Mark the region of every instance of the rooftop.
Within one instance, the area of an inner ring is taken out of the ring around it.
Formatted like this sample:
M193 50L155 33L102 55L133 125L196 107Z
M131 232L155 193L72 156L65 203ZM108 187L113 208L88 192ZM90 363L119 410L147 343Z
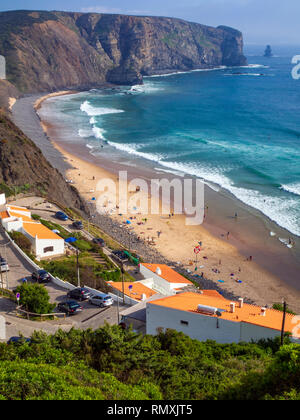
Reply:
M193 284L193 283L178 273L173 269L166 265L162 264L153 264L143 263L142 265L154 273L158 274L156 273L157 269L161 269L161 274L158 275L165 280L170 283L181 284Z
M124 293L125 295L139 301L141 301L144 293L147 299L157 294L157 292L156 292L139 282L134 282L130 283L125 281L124 286ZM111 286L121 292L123 291L123 283L121 282L108 282ZM131 290L130 291L129 286L133 286Z
M225 311L222 315L221 319L237 322L243 322L252 324L267 328L281 331L282 326L283 312L272 309L267 309L265 316L261 316L261 307L244 303L242 308L239 308L239 303L235 301L235 313L230 312L230 301L222 297L221 295L217 296L215 292L211 293L213 291L204 291L203 294L193 293L184 293L150 302L151 305L163 306L168 308L195 313L203 316L203 313L198 312L198 306L199 304L218 308ZM294 316L290 314L286 314L285 331L288 332L292 332L295 326L292 322ZM217 315L207 315L205 316L217 317Z
M37 236L39 240L40 239L61 240L62 238L56 234L40 223L32 223L24 222L23 224L23 228L28 234L34 238Z

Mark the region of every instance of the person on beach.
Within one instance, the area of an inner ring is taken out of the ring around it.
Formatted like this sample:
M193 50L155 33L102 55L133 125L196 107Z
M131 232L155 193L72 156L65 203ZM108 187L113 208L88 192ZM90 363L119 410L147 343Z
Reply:
M229 239L230 233L231 232L227 232L227 241Z

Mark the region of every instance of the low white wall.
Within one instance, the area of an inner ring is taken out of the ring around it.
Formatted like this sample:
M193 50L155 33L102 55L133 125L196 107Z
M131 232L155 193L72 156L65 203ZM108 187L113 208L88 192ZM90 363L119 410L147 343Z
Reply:
M6 198L5 194L0 194L0 205L5 205L6 203Z

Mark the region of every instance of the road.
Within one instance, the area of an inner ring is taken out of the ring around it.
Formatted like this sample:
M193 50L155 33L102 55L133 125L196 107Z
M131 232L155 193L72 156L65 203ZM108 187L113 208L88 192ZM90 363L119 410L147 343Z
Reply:
M60 328L68 330L73 327L83 329L96 329L104 325L106 322L112 325L118 323L117 305L103 309L96 307L87 302L81 303L84 309L82 313L73 317L46 322L35 322L22 319L17 317L15 311L15 304L4 298L0 298L0 315L5 317L6 323L6 337L22 334L28 338L36 330L41 330L51 335ZM14 247L7 239L1 226L0 229L0 252L5 259L6 257L10 270L7 276L8 282L8 288L11 290L21 284L21 280L25 277L30 281L31 277L32 269L30 265L27 261ZM57 304L66 299L66 290L52 283L46 286L49 293L51 302ZM3 277L6 284L6 272ZM121 305L120 310L124 309Z

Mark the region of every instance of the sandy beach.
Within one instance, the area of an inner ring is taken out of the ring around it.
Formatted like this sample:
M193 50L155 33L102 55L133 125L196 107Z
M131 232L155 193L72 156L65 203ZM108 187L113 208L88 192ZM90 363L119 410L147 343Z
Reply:
M242 297L261 305L271 306L276 302L281 302L283 297L287 300L290 308L299 313L300 309L300 291L288 284L282 278L281 273L289 274L285 268L291 266L291 273L296 269L291 256L284 249L283 254L285 265L276 260L266 246L267 239L261 241L261 237L251 242L250 233L260 232L266 223L258 220L255 215L252 219L258 222L256 226L244 212L243 208L239 209L239 216L241 220L237 221L230 217L224 227L224 220L218 217L219 207L228 207L232 205L226 197L209 190L205 194L210 204L203 226L186 226L184 215L148 215L132 213L119 215L118 208L114 214L109 215L117 224L125 230L132 230L139 239L140 243L145 243L169 261L180 263L179 267L189 270L193 274L197 274L212 281L212 286L221 289L238 297ZM66 179L71 180L82 196L90 203L92 198L98 199L102 193L97 192L97 185L100 180L109 178L113 180L118 187L118 171L127 169L131 173L131 178L144 176L149 179L150 175L140 168L120 167L114 163L100 160L95 158L81 148L64 144L60 141L59 132L59 127L55 127L48 121L40 121L46 136L43 142L49 142L44 150L48 151L50 144L55 148L56 154L62 156L67 165L63 168ZM69 94L74 92L65 91L40 97L33 102L36 111L41 108L42 103L50 97ZM201 242L201 251L196 257L194 249ZM249 241L244 239L249 231ZM131 224L127 225L126 220L130 220ZM151 198L147 193L147 201ZM248 259L253 255L252 262ZM140 195L146 194L141 190ZM243 223L243 216L247 222ZM226 235L230 229L230 236ZM280 273L280 266L284 267ZM128 188L124 184L122 188Z
M121 216L115 213L110 216L126 229L132 229L141 240L149 244L170 261L180 262L184 268L210 279L218 286L236 296L244 297L260 305L271 305L276 302L281 302L283 296L289 302L289 306L296 311L300 311L300 293L288 287L278 278L261 267L254 261L250 261L238 252L237 248L233 245L230 237L221 239L213 235L203 226L186 226L185 215L177 215L169 217L168 215L141 215L134 212ZM82 159L66 151L52 139L53 144L74 168L67 171L67 178L73 181L74 185L85 199L90 202L92 198L98 199L102 193L97 191L97 185L100 180L109 178L113 180L119 189L118 178L115 174ZM196 258L194 248L200 241L202 244L201 251ZM131 226L126 225L127 220L131 220ZM140 195L146 194L141 190ZM123 189L128 187L122 184ZM146 199L151 200L148 194ZM147 217L147 222L142 221ZM224 283L219 282L221 279Z

